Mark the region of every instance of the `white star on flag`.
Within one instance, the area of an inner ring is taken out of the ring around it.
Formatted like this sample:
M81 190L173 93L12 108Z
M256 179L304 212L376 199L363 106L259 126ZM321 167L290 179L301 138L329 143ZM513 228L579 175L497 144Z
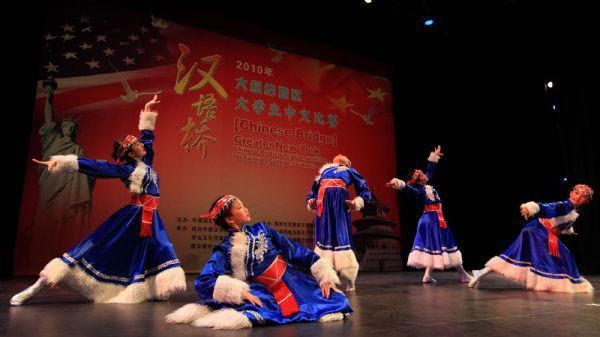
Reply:
M62 55L65 56L65 59L71 59L69 58L77 59L77 58L76 54L78 53L72 52L68 52Z
M90 62L86 62L90 67L90 69L97 68L99 69L100 68L99 65L99 61L95 61L93 58Z
M46 66L42 66L45 68L46 68L48 73L51 72L55 72L59 73L58 68L60 65L55 65L51 62L48 62L50 63Z
M127 55L125 59L121 59L127 64L125 65L135 65L135 59L131 58L130 59Z

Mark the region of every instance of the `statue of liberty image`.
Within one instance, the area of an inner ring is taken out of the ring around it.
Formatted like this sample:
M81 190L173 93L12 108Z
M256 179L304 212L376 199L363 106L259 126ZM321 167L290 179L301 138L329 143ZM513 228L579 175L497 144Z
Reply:
M43 262L54 256L59 256L79 241L90 232L89 219L92 204L91 195L94 181L87 176L79 173L58 174L50 175L48 170L40 169L39 186L39 197L36 212L31 230L31 246L29 250L30 257ZM53 104L53 99L57 84L54 79L50 78L43 82L43 87L46 95L45 112L45 122L39 130L42 154L42 160L49 160L52 155L73 155L83 156L83 149L76 142L76 137L78 130L78 121L70 116L63 118L58 125L54 117Z

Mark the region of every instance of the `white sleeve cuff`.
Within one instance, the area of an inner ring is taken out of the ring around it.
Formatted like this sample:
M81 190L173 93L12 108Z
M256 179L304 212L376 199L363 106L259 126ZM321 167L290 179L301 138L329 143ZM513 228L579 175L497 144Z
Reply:
M389 186L397 190L402 190L404 187L405 189L406 184L404 181L397 178L394 178L391 180L392 186Z
M75 155L55 155L49 159L57 162L57 166L53 168L47 168L52 173L65 173L78 172L79 168L78 163L78 157Z
M525 207L528 211L530 216L531 216L539 212L540 210L539 205L536 203L532 201L528 202L520 205L522 206L520 207Z
M222 275L217 278L213 293L213 298L218 301L223 303L236 304L238 305L243 303L244 301L242 294L243 290L249 290L249 285L242 281L226 275Z
M140 111L140 116L138 128L140 130L148 130L153 131L155 127L156 120L158 113L154 111Z
M322 286L327 283L334 284L340 284L340 280L328 259L321 258L312 265L310 269L313 276L316 279L320 286Z
M430 152L430 154L428 158L428 161L432 162L437 163L441 157L434 152Z
M355 204L356 210L357 211L361 210L364 206L364 199L362 197L358 196L353 199L353 203Z

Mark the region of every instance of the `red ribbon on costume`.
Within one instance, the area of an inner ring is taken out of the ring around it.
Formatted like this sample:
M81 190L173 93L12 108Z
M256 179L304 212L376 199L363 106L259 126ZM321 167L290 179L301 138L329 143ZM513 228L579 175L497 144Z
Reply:
M440 203L436 204L428 204L424 206L424 212L433 211L437 213L439 222L440 228L446 229L447 228L447 224L444 217L442 210L442 205L443 204Z
M287 265L284 259L281 255L278 255L271 265L260 275L253 278L254 281L264 284L273 295L276 301L279 306L284 317L289 316L300 311L294 296L290 290L281 278L285 273Z
M545 227L548 233L548 247L549 255L557 257L560 257L558 242L558 236L561 232L555 228L548 219L544 218L539 218L540 223Z
M323 179L320 181L320 185L318 193L317 206L317 216L321 217L323 210L323 204L324 194L327 188L346 188L345 182L341 179Z
M152 226L154 211L157 208L160 198L145 194L136 194L132 195L131 204L142 207L142 216L139 237L152 237Z

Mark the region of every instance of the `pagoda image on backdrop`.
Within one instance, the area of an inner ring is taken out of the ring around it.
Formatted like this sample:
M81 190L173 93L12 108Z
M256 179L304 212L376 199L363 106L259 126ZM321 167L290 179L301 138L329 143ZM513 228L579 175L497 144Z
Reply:
M353 236L354 240L355 250L360 266L360 271L385 271L402 270L402 265L400 239L400 235L394 232L394 227L397 226L386 217L390 209L383 204L376 196L374 189L372 192L373 197L364 207L361 211L362 218L352 221L357 230Z

